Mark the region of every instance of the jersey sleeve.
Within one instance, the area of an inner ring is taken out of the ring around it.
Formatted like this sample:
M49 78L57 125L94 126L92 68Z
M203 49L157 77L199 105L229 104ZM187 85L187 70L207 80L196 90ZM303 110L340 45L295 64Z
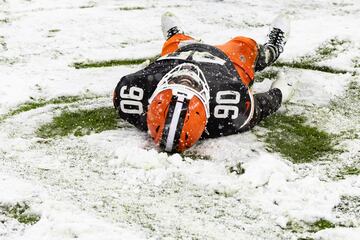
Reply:
M114 94L114 105L118 112L120 118L125 120L133 125L139 129L145 131L147 130L146 119L146 112L148 104L148 100L150 96L149 85L147 80L144 74L144 70L122 77L115 89Z
M121 78L115 89L113 101L115 107L118 111L120 118L125 120L141 130L146 131L147 129L146 119L147 115L148 101L152 94L155 90L158 83L167 72L173 68L173 64L170 64L165 61L159 61L151 64L147 67L132 74L127 75Z

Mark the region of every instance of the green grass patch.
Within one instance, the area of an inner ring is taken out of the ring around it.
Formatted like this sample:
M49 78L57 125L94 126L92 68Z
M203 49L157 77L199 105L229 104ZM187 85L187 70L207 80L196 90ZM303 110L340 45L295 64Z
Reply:
M10 23L10 19L8 18L2 18L4 19L0 19L0 23L4 23L5 24Z
M360 101L360 83L355 81L351 81L349 84L347 93L348 97L356 101Z
M347 166L340 170L339 174L340 176L351 175L360 175L360 168L351 166Z
M255 73L255 81L257 82L261 82L265 80L266 79L274 80L278 78L279 74L279 71L274 69L271 69L270 67L270 69Z
M82 9L94 8L96 4L94 2L93 4L80 6L79 8Z
M241 175L245 173L245 169L243 168L241 163L240 162L238 163L234 166L230 166L228 169L228 170L230 173L234 173L238 175Z
M292 231L290 232L296 233L305 232L306 226L307 225L303 222L293 221L288 221L286 224L286 229Z
M126 11L141 10L147 9L144 7L138 6L134 6L132 7L120 7L119 10Z
M335 224L325 219L320 219L312 223L310 223L302 221L291 221L287 222L286 227L287 230L289 230L294 233L303 233L307 232L310 233L314 233L324 229L333 228L335 227ZM301 238L304 239L309 239L307 238Z
M127 222L135 223L141 226L146 229L148 229L153 232L154 232L158 229L156 229L156 225L151 224L156 222L160 220L156 219L156 214L152 213L151 213L146 209L144 205L138 203L134 203L132 204L124 204L121 206L125 217Z
M156 55L156 56L146 58L128 59L117 59L101 61L94 61L80 62L76 62L71 65L77 69L90 68L112 67L116 66L133 65L138 65L143 63L149 59L151 63L155 61L156 61L156 59L160 57L160 55ZM121 43L124 44L128 44L126 43Z
M340 53L344 52L346 50L346 46L344 45L348 45L351 42L348 40L340 39L336 37L327 41L320 46L316 49L317 60L319 61L333 57L335 57Z
M26 102L20 105L16 108L7 113L7 114L0 116L0 121L1 121L7 118L18 114L24 112L28 111L45 106L51 104L67 104L77 102L83 100L97 98L100 96L96 96L90 95L88 96L62 96L52 99L48 100L42 99L32 99L32 101Z
M184 5L176 4L174 5L168 5L163 7L166 8L177 8L188 7L192 7L189 5Z
M343 74L348 73L348 71L327 66L322 66L317 63L331 58L336 57L347 49L346 46L350 44L350 40L345 40L339 39L335 37L325 42L318 47L315 51L315 55L306 55L301 57L297 60L290 62L286 62L278 61L273 64L273 66L282 67L286 67L302 69L318 71L337 74Z
M356 68L360 68L360 57L356 57L352 59L352 61L355 69Z
M3 50L7 50L7 45L5 41L5 37L0 35L0 46Z
M354 120L354 124L355 128L352 128L347 131L347 135L352 136L352 139L357 138L359 136L356 130L357 130L356 126L359 126L355 123L357 123L360 115L359 107L360 97L360 83L356 81L351 81L348 86L345 94L346 95L339 98L337 98L331 101L329 106L330 110L336 112L340 113L344 116L355 119Z
M339 204L333 208L334 211L339 212L346 215L354 217L352 218L355 219L360 219L360 196L356 196L345 195L341 196L341 200ZM356 223L352 222L351 221L347 227L356 227Z
M66 111L62 112L59 116L54 117L52 122L41 126L36 132L37 136L44 138L53 138L59 136L66 136L70 134L74 134L76 136L81 136L88 135L92 133L97 133L108 130L117 129L117 115L116 110L112 107L103 107L95 109L87 110L81 110L74 112Z
M310 229L309 232L317 232L324 229L332 228L336 227L334 226L336 225L331 222L325 219L321 219L315 222L310 225Z
M269 150L278 152L290 160L295 163L303 163L315 161L328 154L335 152L333 140L333 136L312 126L305 124L306 119L301 116L289 116L282 114L276 114L264 120L264 121L259 125L268 129L267 133L263 136Z
M355 133L354 129L351 129L342 131L338 134L336 134L337 139L342 140L349 139L356 140L354 139L359 139L360 137L360 136L356 131Z
M62 96L57 98L48 100L41 99L29 102L24 103L22 104L17 108L8 113L10 116L14 115L41 107L42 107L49 104L63 104L76 102L82 100L82 98L78 96Z
M209 160L212 158L208 155L204 155L196 151L194 151L190 149L190 150L185 151L185 152L179 154L184 158L187 157L192 159L193 160L199 160L197 159L204 160Z
M330 73L339 74L343 74L348 73L348 71L334 68L327 66L320 66L313 62L309 61L301 60L303 61L296 60L298 61L289 62L279 61L275 62L272 66L281 67L286 67L302 69L318 71Z
M332 58L336 57L341 53L345 51L350 43L350 41L348 40L343 40L336 37L331 39L330 39L322 44L316 49L315 50L315 54L313 55L306 55L300 58L300 62L306 61L304 62L314 63L323 61Z
M150 60L150 62L156 61L154 60L159 56L155 56L155 57L146 58L132 59L118 59L102 61L97 61L81 62L77 62L73 64L73 67L77 68L75 69L92 68L111 67L117 66L130 65L136 65L141 64L146 61L149 60Z
M0 63L2 64L9 65L13 65L18 62L19 62L19 59L17 58L10 58L3 56L0 55ZM0 40L0 49L3 48L1 49L5 50L9 49L7 47L7 43L5 42L1 42L1 37Z
M8 217L16 219L20 223L32 225L36 223L40 220L40 216L30 212L30 207L25 203L16 203L16 204L12 206L6 205L2 206L1 204L0 207L0 212L4 213Z
M264 27L265 25L265 24L257 22L252 22L244 21L244 24L249 27L256 28Z
M51 29L50 28L49 33L56 33L62 31L59 29Z

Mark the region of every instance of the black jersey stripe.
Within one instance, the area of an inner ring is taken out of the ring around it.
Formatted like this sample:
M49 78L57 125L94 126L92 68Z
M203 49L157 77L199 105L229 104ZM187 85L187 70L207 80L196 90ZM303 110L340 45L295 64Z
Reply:
M179 142L186 115L187 109L187 104L188 100L184 99L184 97L173 96L170 104L169 105L168 114L167 112L166 120L162 136L160 143L161 148L168 152L175 152L179 144Z
M166 149L169 135L171 124L173 117L175 109L175 105L176 107L178 97L177 96L173 96L169 105L169 107L165 121L164 129L163 130L162 137L160 143L160 148L162 149Z
M174 148L176 144L175 142L175 138L177 127L179 120L182 107L183 103L183 98L182 96L178 96L178 98L176 102L172 117L169 127L169 130L168 135L166 140L166 144L165 151L172 152L175 150Z
M180 139L181 135L185 120L188 109L188 104L189 100L187 99L185 99L182 105L182 108L180 114L179 120L177 125L176 130L174 141L175 145L174 150L176 150L180 142Z

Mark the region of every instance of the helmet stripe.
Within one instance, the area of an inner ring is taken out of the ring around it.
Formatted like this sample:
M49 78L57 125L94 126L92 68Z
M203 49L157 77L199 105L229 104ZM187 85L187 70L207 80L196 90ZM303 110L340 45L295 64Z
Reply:
M165 149L168 136L169 132L170 124L172 120L172 117L174 112L175 106L177 102L177 98L176 96L172 96L172 98L168 108L167 117L166 115L164 127L160 143L160 147L163 149Z
M169 128L168 136L167 136L165 148L166 151L173 151L174 145L175 136L178 124L180 117L181 112L183 104L184 104L184 96L178 96L174 110L174 112L172 116Z
M180 143L181 137L182 131L183 133L183 128L185 121L185 120L187 113L188 108L189 100L185 98L183 102L184 102L182 106L182 107L179 119L178 124L176 128L176 130L174 142L175 144L174 149L175 151L178 147Z

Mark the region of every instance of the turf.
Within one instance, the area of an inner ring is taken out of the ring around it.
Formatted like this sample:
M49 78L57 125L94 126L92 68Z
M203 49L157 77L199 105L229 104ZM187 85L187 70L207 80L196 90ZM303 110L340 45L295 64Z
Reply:
M114 108L110 107L103 107L95 109L87 110L80 110L75 112L67 111L62 112L59 116L54 117L52 122L41 126L36 132L37 136L44 138L50 138L66 136L72 134L75 136L81 136L88 135L92 133L97 133L108 130L117 129L117 114Z
M340 53L344 52L346 49L346 45L347 45L351 42L348 40L344 39L340 39L336 37L335 38L329 39L329 40L325 42L316 49L316 54L317 58L316 61L323 61L324 59L328 59L332 57L335 57Z
M315 50L315 54L311 55L306 55L294 60L290 62L283 61L279 61L275 62L273 66L280 67L286 67L302 69L318 71L336 74L343 74L348 73L348 71L318 64L322 61L332 58L337 57L341 53L345 51L346 47L350 42L349 40L340 39L336 38L333 38L323 43Z
M356 68L360 68L360 57L356 57L352 59L352 61L355 69Z
M272 66L281 67L286 67L302 69L318 71L336 74L343 74L348 73L348 71L334 68L327 66L321 66L316 64L312 62L304 61L298 61L288 62L278 61Z
M315 222L310 225L310 229L309 232L317 232L324 229L333 228L336 226L331 222L325 219L321 219Z
M273 64L274 67L286 67L303 69L326 72L331 73L337 74L341 74L348 73L348 71L327 66L323 66L318 64L318 62L328 59L332 57L336 57L340 53L344 51L344 45L350 42L347 40L341 40L337 38L333 38L325 42L316 49L314 55L307 55L303 56L296 60L290 62L284 61L278 61ZM71 65L77 69L110 67L129 65L136 65L141 64L147 60L154 61L160 56L158 55L156 56L147 58L129 59L116 59L101 61L92 61L76 62ZM278 71L270 70L258 73L256 77L257 81L261 81L266 78L273 79L278 77ZM124 7L119 9L126 11L132 10L141 10L145 8L141 7Z
M56 33L62 31L59 29L51 29L50 28L49 33Z
M335 224L325 219L322 219L322 218L314 222L308 223L310 222L298 221L289 221L286 225L286 229L292 232L299 233L304 233L306 232L311 233L315 233L322 230L335 227ZM302 239L310 239L308 238L299 238Z
M6 24L10 22L9 18L2 18L1 20L0 18L0 23L2 23Z
M4 206L0 205L0 213L4 213L8 217L16 219L20 223L32 225L36 223L40 220L40 216L30 212L30 207L25 203L16 203L16 204L12 206L6 205Z
M47 100L43 99L39 99L26 102L20 105L6 114L1 116L0 117L0 121L1 121L7 118L21 113L24 112L39 108L50 104L67 104L77 102L83 100L97 98L100 96L89 95L87 96L62 96L55 98Z
M119 8L119 10L126 11L140 10L144 10L146 8L144 7L139 6L136 6L132 7L123 7Z
M342 176L347 175L360 175L360 169L359 167L351 166L346 166L348 167L343 167L345 168L341 169L339 174Z
M334 152L333 136L312 126L305 124L306 119L301 116L290 116L282 114L276 114L264 120L263 122L259 125L268 129L267 133L263 137L267 145L268 150L278 152L290 160L295 163L303 163L315 161L326 155Z
M202 154L196 151L194 151L190 149L191 150L188 150L180 154L183 158L187 157L192 159L193 160L199 160L197 159L206 160L210 160L211 158L210 156Z
M141 64L149 59L151 63L152 62L155 61L156 58L158 58L158 56L154 56L154 57L145 58L131 59L117 59L101 61L97 61L79 62L75 62L73 65L76 69L93 68L112 67L117 66L132 65L136 65Z
M352 219L360 219L360 196L343 195L342 197L341 195L341 200L339 204L333 208L333 211L338 212L342 213L340 214L345 214L354 218ZM353 222L349 222L349 227L355 227L357 223Z
M278 78L279 74L279 71L271 68L270 69L255 73L255 78L256 82L261 82L265 80L266 79L274 80Z

